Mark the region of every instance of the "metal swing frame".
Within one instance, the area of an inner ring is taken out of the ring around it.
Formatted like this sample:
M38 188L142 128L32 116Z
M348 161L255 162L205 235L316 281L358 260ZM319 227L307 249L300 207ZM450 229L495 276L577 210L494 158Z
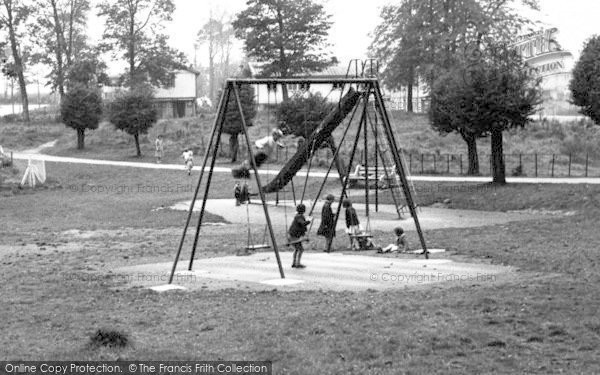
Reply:
M397 173L401 181L404 194L418 233L425 257L429 259L429 254L417 215L416 206L413 200L404 166L385 107L381 88L377 78L340 78L336 79L316 78L262 78L256 79L247 78L243 79L228 79L220 99L217 114L205 153L197 183L172 268L168 284L172 283L185 240L191 221L194 207L206 174L206 181L198 220L188 267L189 272L193 269L193 264L206 208L208 194L211 184L229 101L233 97L240 115L243 132L254 177L258 187L259 193L272 246L281 278L285 277L278 246L261 181L249 138L247 122L242 107L239 88L243 85L271 85L298 84L303 85L322 84L342 86L347 85L354 85L362 91L366 100L347 170L345 175L341 196L345 196L348 184L350 171L360 136L361 128L367 138L367 106L369 98L373 95L376 102L376 108L379 113L385 133L385 137L391 150ZM337 224L341 208L341 203L337 209L335 220ZM328 174L333 166L336 154L329 167ZM368 194L365 201L368 208ZM210 159L210 167L206 167ZM313 202L318 200L318 195ZM366 190L368 192L368 183Z

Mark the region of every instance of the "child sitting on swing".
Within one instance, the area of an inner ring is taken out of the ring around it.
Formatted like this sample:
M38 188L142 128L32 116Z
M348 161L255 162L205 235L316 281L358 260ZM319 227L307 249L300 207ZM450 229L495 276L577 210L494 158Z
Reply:
M343 206L345 209L345 217L347 230L346 231L350 238L350 245L352 250L367 250L374 249L375 247L370 238L361 226L355 209L353 208L350 200L346 200L343 202Z
M409 251L409 247L404 230L400 227L397 227L393 230L396 236L396 240L394 244L390 244L384 248L380 251L381 253L394 252L396 251L401 252L405 252Z

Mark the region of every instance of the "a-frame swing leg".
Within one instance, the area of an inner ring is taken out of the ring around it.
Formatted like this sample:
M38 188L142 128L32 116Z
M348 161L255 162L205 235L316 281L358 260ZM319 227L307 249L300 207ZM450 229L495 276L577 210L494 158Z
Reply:
M357 147L360 139L361 131L366 114L365 107L361 116L356 134L356 135L351 153L350 159L345 176L344 182L342 188L342 192L339 196L342 197L346 194L349 178L350 173L356 152ZM336 228L338 220L340 215L342 205L340 201L337 208L336 213L334 220L333 227ZM331 251L332 242L329 242L328 245L327 252ZM364 101L365 97L363 93L363 95L360 99ZM360 104L360 100L356 105L359 106Z
M190 259L188 269L190 272L192 269L200 233L202 223L208 198L208 195L211 183L221 138L223 130L223 126L230 96L232 92L228 91L227 94L227 99L223 107L222 118L219 124L215 143L212 156L210 168L208 172L207 181L205 187L202 204L197 225Z
M340 139L339 144L336 148L333 137L332 136L329 138L330 146L333 152L333 157L322 183L314 200L310 211L309 216L312 216L315 207L318 200L321 195L330 173L335 162L336 167L338 171L338 175L342 189L343 189L345 181L345 177L349 174L344 175L345 171L337 161L342 161L339 159L339 155L341 148L341 146L345 139L350 128L358 107L360 106L357 104L354 109L349 121ZM347 197L344 192L340 197L340 202ZM349 169L351 168L351 163Z
M379 82L375 81L374 86L374 93L380 115L383 121L383 126L396 167L396 171L400 178L403 190L409 209L414 221L416 229L418 233L425 257L429 260L429 252L427 248L423 233L420 225L412 195L409 187L408 182L404 168L396 142L382 96Z
M266 202L265 193L264 193L254 156L247 129L247 125L244 114L239 94L239 88L231 82L227 83L228 91L233 91L238 107L243 130L248 150L249 157L256 181L264 212L267 225L270 235L281 278L285 278L285 277L275 236L268 210Z
M205 154L195 191L191 202L183 232L176 255L169 279L169 284L172 283L181 252L193 213L194 207L204 175L204 173L211 149L214 143L214 138L217 133L217 129L221 127L224 119L225 110L219 110L217 117L214 124L205 153ZM223 106L224 99L227 93L223 92L219 104L219 109Z

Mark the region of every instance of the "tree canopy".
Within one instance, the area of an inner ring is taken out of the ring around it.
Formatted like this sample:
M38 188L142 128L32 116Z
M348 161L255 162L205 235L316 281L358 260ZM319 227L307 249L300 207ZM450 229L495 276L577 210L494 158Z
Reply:
M127 63L127 74L123 77L126 84L130 87L146 83L150 83L156 86L171 86L173 79L173 71L185 67L186 60L183 54L170 47L168 43L168 36L163 33L164 23L171 21L175 6L173 0L103 0L98 6L99 11L98 15L106 17L106 21L102 46L103 50L110 51L114 58L121 56Z
M569 86L572 96L572 103L582 108L579 111L584 115L590 117L596 124L600 125L600 36L597 35L592 37L587 41L578 61L573 70L573 76Z
M142 156L139 142L139 134L146 134L151 127L155 124L158 118L157 112L153 106L153 95L151 90L147 87L138 87L134 90L131 90L120 94L113 102L109 108L109 121L118 129L126 132L134 137L137 152L137 156Z
M449 71L437 79L432 91L430 115L433 127L443 133L458 132L466 141L468 137L476 138L492 135L491 150L494 182L505 183L505 174L502 150L502 132L506 129L525 126L529 122L540 102L539 80L534 79L519 55L508 46L496 46L483 55L479 63Z
M244 40L246 53L249 59L262 63L260 75L287 77L304 73L321 71L327 67L338 62L328 50L330 46L327 41L329 30L331 26L330 15L326 14L322 5L310 0L248 0L246 9L237 15L233 23L236 37ZM286 101L288 97L287 90L284 84L283 95Z

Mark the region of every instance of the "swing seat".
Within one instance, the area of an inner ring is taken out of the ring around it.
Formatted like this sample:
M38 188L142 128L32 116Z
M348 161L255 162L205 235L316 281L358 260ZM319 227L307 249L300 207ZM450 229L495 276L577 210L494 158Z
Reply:
M286 246L290 246L294 245L298 243L306 242L306 243L310 242L309 238L304 237L293 241L288 241L286 244Z
M362 233L358 234L352 234L348 236L353 239L358 239L373 238L373 235L369 233Z
M255 244L257 245L253 245L247 246L243 249L253 251L253 250L268 249L272 247L268 244Z

